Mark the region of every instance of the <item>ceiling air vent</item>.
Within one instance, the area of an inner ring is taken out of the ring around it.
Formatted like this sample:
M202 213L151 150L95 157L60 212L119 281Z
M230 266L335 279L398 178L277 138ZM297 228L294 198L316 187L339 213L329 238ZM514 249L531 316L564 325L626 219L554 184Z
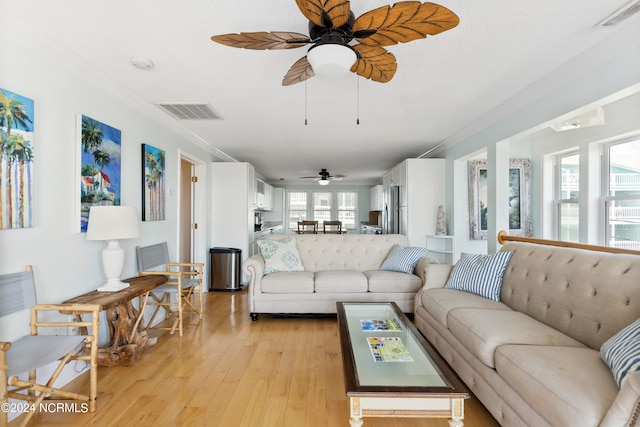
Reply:
M209 104L205 103L156 103L156 105L178 120L221 120L222 118Z
M601 21L596 25L603 27L615 26L640 11L640 0L632 0L632 1L623 6Z

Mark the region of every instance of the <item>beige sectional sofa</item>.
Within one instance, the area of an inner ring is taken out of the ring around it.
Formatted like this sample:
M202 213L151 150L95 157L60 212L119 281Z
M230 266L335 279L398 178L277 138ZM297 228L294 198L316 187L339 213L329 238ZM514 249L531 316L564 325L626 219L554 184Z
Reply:
M610 368L601 359L600 350L603 343L640 317L640 256L615 254L518 242L510 242L500 249L513 252L504 272L499 302L467 292L444 288L452 270L451 265L426 265L425 285L415 297L415 322L417 326L502 426L592 426L615 427L640 425L640 372L630 373L619 388Z
M251 318L256 321L260 313L285 314L336 313L336 301L395 301L404 312L412 313L415 295L424 283L424 265L434 261L426 257L419 260L415 268L415 274L392 271L380 271L381 266L394 245L409 246L409 241L405 235L322 234L302 234L300 235L269 235L266 240L295 239L304 271L273 272L265 274L265 259L259 254L248 258L243 264L243 270L249 277L248 289Z

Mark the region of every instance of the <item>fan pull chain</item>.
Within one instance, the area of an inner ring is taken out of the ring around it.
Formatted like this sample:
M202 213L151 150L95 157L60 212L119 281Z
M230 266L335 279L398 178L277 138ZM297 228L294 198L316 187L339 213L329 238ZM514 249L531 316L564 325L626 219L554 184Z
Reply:
M356 124L359 125L360 123L359 113L360 113L359 109L360 103L360 84L359 86L360 80L360 76L357 75L356 77L357 81L357 92L356 107L357 117Z
M304 122L305 126L308 124L307 119L307 107L308 103L307 88L307 80L304 81L305 85L305 118Z

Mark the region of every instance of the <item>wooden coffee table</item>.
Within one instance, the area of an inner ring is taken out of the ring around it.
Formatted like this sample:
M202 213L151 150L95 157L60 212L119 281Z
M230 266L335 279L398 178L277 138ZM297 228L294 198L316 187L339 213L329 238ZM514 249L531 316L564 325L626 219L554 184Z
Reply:
M355 303L337 302L337 310L346 393L350 401L350 427L362 426L364 417L428 417L449 418L450 427L463 427L464 400L470 397L468 392L433 347L429 344L395 303Z

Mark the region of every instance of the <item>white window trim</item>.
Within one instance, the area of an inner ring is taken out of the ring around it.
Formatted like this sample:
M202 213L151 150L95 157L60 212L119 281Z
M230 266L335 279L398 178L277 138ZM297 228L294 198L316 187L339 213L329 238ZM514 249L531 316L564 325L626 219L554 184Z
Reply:
M333 219L337 219L339 214L338 203L338 193L351 193L355 194L354 221L353 227L343 227L348 230L358 230L358 224L359 213L358 208L358 190L347 190L337 189L335 190L293 190L287 191L286 202L286 215L285 219L288 225L290 218L290 200L289 193L307 193L307 212L306 210L307 219L311 220L315 220L314 197L315 193L331 193L331 204L330 217ZM294 230L295 228L288 227L289 230ZM320 227L322 224L318 223Z

